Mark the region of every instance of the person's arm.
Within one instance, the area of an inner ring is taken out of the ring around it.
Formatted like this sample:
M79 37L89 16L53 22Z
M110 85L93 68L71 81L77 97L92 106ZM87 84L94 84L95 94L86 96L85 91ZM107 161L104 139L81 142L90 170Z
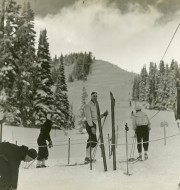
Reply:
M135 116L132 116L132 122L133 130L136 132L137 127L136 124Z
M149 119L147 115L148 125L149 132L151 129L151 124Z

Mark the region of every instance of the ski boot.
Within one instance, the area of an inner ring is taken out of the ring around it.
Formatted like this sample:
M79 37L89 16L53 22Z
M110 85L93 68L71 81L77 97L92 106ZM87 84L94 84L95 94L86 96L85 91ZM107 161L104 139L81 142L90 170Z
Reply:
M84 164L88 164L90 162L90 158L89 157L85 157Z
M144 159L147 160L148 158L148 154L146 153L144 153Z
M138 161L144 161L142 159L142 155L139 155L137 158Z

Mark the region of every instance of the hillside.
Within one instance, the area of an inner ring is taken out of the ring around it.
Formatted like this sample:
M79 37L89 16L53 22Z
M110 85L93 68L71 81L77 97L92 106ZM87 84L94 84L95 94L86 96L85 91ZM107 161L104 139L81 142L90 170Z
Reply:
M91 73L88 77L88 80L84 83L80 81L68 84L69 92L69 97L77 109L80 104L81 91L82 85L85 85L89 93L93 90L97 91L99 95L98 98L103 112L106 107L110 110L110 104L109 91L113 92L116 99L116 127L118 124L117 139L117 147L116 151L117 157L117 170L113 172L113 159L109 157L107 132L111 131L111 126L110 122L111 116L108 117L103 130L107 161L108 171L104 172L103 167L103 163L99 146L98 145L96 156L97 162L93 164L93 169L89 170L89 165L66 166L68 158L68 145L69 139L71 139L70 154L70 163L83 162L85 155L85 150L87 138L87 134L81 134L74 130L68 131L68 136L65 136L61 130L51 130L51 136L54 147L48 150L50 154L47 162L48 168L36 169L36 162L33 163L28 170L23 168L29 165L23 162L20 167L18 190L22 190L60 190L58 189L67 190L110 190L108 189L117 190L121 189L130 190L160 190L177 189L179 183L180 155L180 132L175 121L173 112L164 111L158 112L154 110L145 110L150 119L151 123L149 154L149 159L146 161L134 163L136 164L129 163L129 173L133 175L124 175L127 171L127 163L118 161L126 161L126 136L124 128L126 120L130 129L127 134L128 140L128 156L130 157L133 145L134 130L132 130L130 114L136 103L132 101L132 107L129 106L129 96L131 77L131 73L126 72L115 66L103 61L96 61L92 67ZM26 145L29 147L38 149L37 140L39 133L39 129L15 127L3 125L3 141L15 142L19 145ZM166 132L167 138L165 144L164 137L164 130L161 126L161 121L168 121L168 126ZM133 157L136 158L138 154L135 143Z
M71 83L67 83L68 87L68 94L70 103L73 104L73 110L76 116L79 114L79 109L81 105L81 100L82 88L84 85L86 89L88 94L87 103L90 99L90 95L92 91L97 91L98 95L98 99L102 113L106 109L110 110L110 91L113 93L116 100L116 109L119 109L118 113L120 114L123 119L125 117L124 113L123 108L128 106L126 105L130 97L131 99L132 81L133 77L132 73L130 73L108 62L106 62L101 60L97 60L95 61L94 61L91 67L90 73L88 76L87 81L84 82L80 81L76 81ZM67 78L72 69L72 65L69 67L65 67L66 78Z

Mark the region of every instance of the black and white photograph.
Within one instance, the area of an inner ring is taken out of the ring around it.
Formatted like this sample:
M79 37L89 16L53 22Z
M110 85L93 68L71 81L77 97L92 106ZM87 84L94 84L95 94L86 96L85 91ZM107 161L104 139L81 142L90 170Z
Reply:
M0 190L125 190L180 190L180 0L0 0Z

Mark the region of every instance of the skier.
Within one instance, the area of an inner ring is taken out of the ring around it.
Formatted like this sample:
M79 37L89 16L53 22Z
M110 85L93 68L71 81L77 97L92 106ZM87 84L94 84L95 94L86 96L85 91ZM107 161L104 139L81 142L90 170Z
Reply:
M44 113L44 116L46 120L45 121L42 125L41 127L39 136L37 140L38 146L39 146L38 149L37 163L36 168L40 168L47 167L45 164L45 160L47 160L49 155L48 148L49 146L49 148L53 147L52 140L51 142L50 132L52 127L51 114L49 113ZM46 142L47 141L49 142L48 146Z
M90 160L90 147L91 145L91 150L96 147L97 143L96 129L97 117L97 111L96 104L95 104L97 100L97 92L92 92L91 95L91 99L89 103L85 105L84 110L86 119L85 123L86 125L86 129L89 136L87 142L86 148L86 152L85 163L88 163L94 160ZM106 116L108 115L108 111L106 110L101 116L101 118ZM89 142L92 141L91 143Z
M22 160L25 162L29 162L33 160L37 157L37 153L35 149L28 149L28 147L24 146L20 146L7 142L3 142L1 143L0 144L0 190L15 190L17 189L18 179L19 167Z
M147 155L148 150L149 142L148 144L149 138L149 131L151 130L150 123L148 116L143 112L142 111L140 106L136 106L136 112L133 116L132 118L132 122L133 128L135 132L135 136L137 137L137 147L139 155L138 159L142 161L142 142L141 142L143 139L144 156L145 161L147 158L148 160L148 153Z

